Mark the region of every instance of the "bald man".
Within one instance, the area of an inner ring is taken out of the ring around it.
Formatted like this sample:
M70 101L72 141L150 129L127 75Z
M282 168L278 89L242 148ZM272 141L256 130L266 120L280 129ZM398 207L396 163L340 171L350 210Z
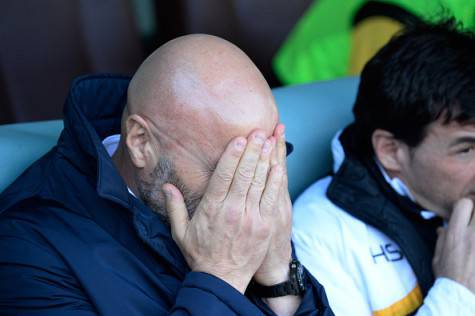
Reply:
M287 187L284 126L278 123L278 114L270 89L260 73L244 53L228 42L212 36L194 35L176 39L162 46L143 63L132 78L104 76L83 77L74 82L65 106L64 129L56 146L33 165L0 196L0 315L59 315L63 316L118 315L321 315L332 315L322 288L292 257L290 240L291 208Z

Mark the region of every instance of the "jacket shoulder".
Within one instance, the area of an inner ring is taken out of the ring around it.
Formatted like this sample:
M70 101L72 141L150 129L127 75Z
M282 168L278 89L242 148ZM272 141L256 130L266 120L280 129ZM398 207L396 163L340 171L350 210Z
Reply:
M364 232L367 228L366 224L337 206L328 198L326 194L328 187L332 181L332 177L328 176L314 183L298 198L294 204L293 217L293 231L299 234L307 235L318 239L327 240L332 243L335 241L337 234L346 235L350 232Z

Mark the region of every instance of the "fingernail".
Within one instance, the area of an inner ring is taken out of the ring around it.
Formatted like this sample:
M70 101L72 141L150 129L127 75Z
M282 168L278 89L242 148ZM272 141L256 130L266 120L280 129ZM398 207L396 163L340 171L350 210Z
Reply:
M282 125L281 132L281 136L284 136L285 138L285 128L286 130L285 125Z
M269 139L267 139L264 143L262 150L262 151L264 154L268 154L270 152L272 145L272 141Z
M262 134L264 133L259 132L254 135L254 139L253 139L255 143L260 145L264 143L265 141L266 140L264 135Z
M245 148L246 144L246 139L241 137L237 139L235 144L235 148L240 151L241 151Z
M162 187L162 190L165 195L168 199L171 199L172 197L172 193L169 188L165 187Z

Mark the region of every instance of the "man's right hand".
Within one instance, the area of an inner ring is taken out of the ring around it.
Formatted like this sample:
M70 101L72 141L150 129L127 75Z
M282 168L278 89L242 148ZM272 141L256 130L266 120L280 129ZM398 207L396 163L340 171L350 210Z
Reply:
M447 228L439 228L438 232L439 236L437 241L435 253L433 261L433 266L436 277L446 277L461 284L475 293L475 231L474 204L471 199L464 198L456 203Z
M172 235L192 270L211 274L225 281L243 293L263 260L269 247L272 219L283 178L283 172L280 165L271 167L270 158L275 142L274 138L267 139L262 131L255 131L247 138L239 137L230 142L219 161L201 201L191 220L179 189L168 183L163 187L167 201L167 209L170 219Z

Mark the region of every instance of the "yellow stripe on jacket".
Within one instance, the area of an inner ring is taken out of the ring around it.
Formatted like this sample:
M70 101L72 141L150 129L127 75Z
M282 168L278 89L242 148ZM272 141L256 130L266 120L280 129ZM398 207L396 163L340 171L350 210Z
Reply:
M394 303L388 307L380 310L374 311L373 314L375 316L392 316L407 315L413 312L422 305L423 299L421 290L418 284L410 293L400 300Z

